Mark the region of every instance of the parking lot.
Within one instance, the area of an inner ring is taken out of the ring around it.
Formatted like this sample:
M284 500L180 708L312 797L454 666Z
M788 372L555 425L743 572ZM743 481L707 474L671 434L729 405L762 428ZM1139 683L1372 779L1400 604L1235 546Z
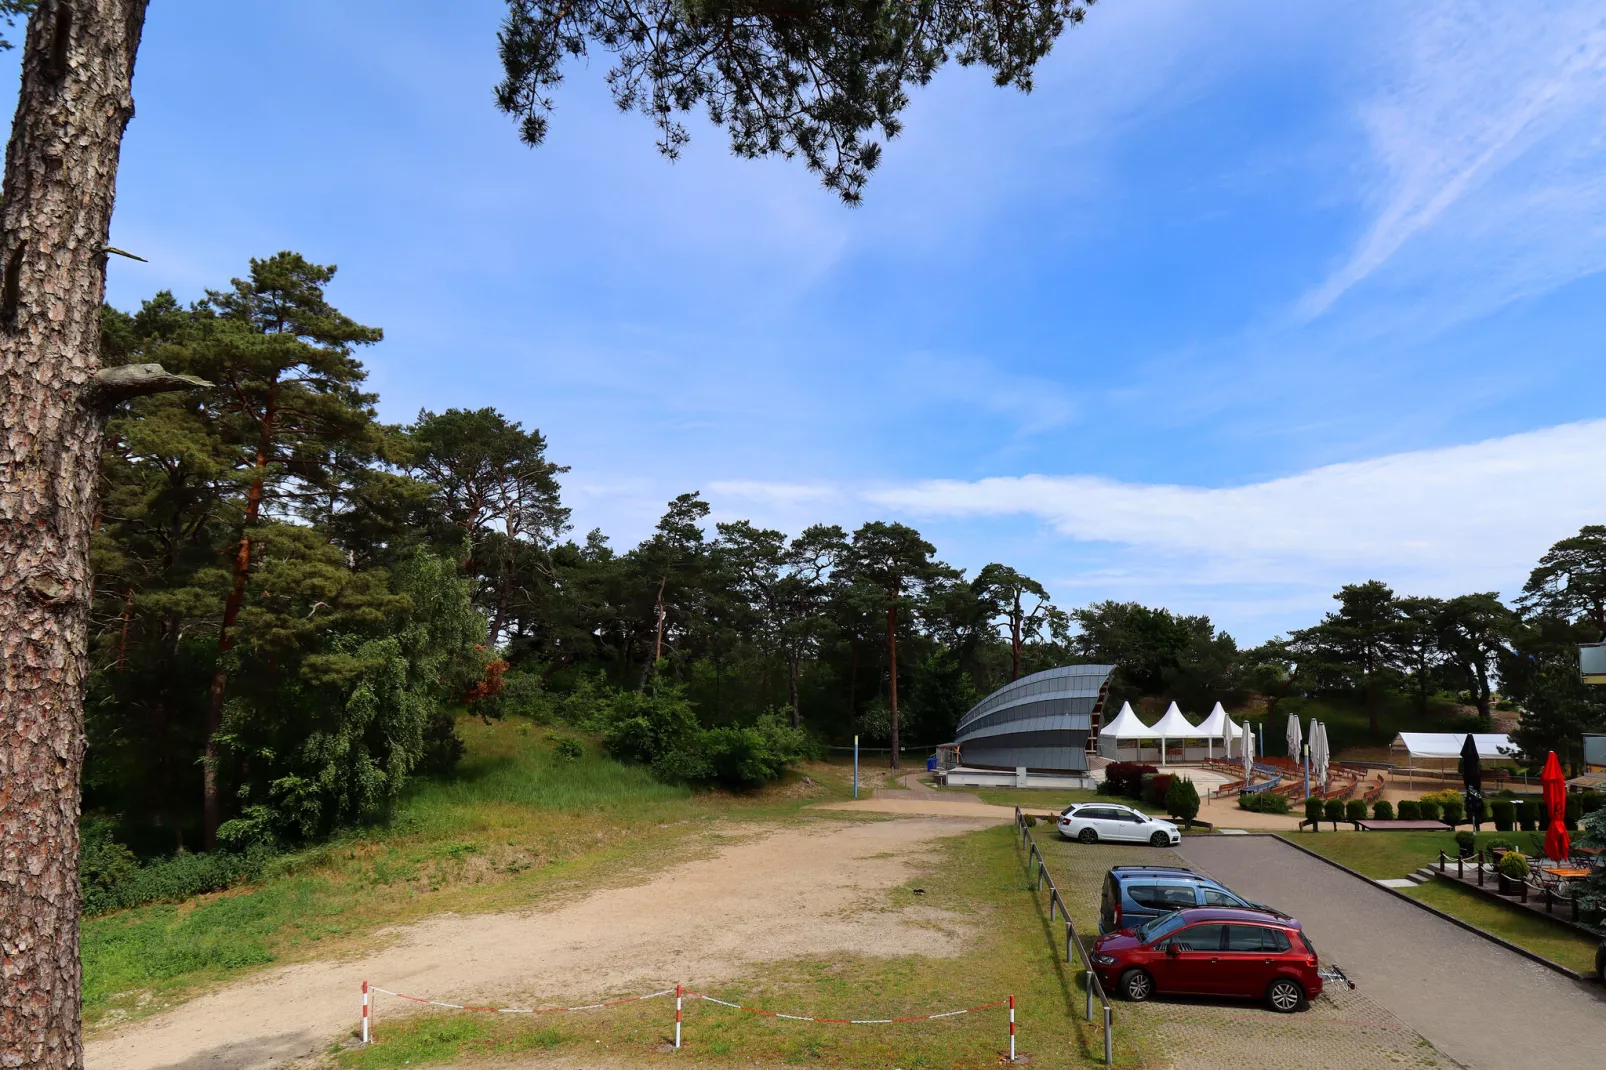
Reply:
M1443 1067L1456 1065L1411 1025L1388 1009L1366 983L1353 992L1333 984L1303 1014L1283 1015L1249 1002L1161 997L1145 1004L1114 1003L1117 1036L1126 1020L1152 1036L1179 1070L1241 1070L1245 1066L1278 1067L1287 1070L1371 1070L1378 1067ZM1063 842L1051 827L1040 826L1033 831L1062 895L1069 901L1078 932L1090 939L1096 935L1100 884L1109 866L1143 863L1212 868L1186 860L1177 851L1136 846L1086 845ZM1335 942L1307 921L1318 944ZM1185 839L1181 849L1190 852L1195 838ZM1235 837L1232 842L1259 842L1259 838ZM1254 898L1253 888L1240 889ZM1573 1065L1552 1061L1553 1066Z

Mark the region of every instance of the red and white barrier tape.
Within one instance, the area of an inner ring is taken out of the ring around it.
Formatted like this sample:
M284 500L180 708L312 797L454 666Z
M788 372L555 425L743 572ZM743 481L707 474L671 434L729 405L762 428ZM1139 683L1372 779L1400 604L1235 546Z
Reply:
M928 1015L878 1019L844 1019L790 1014L747 1006L722 1000L705 994L687 991L685 997L703 1000L741 1011L784 1019L829 1024L849 1024L856 1025L889 1024L926 1021L959 1016L1006 1005L1011 1000L1002 1000L973 1007Z
M1008 1005L1009 1011L1010 1060L1015 1062L1015 999L1013 995L1001 1000L966 1008L932 1014L878 1019L844 1019L786 1013L752 1007L683 989L682 985L642 995L585 1005L538 1008L521 1008L462 1005L411 995L372 985L365 980L362 984L362 1009L361 1032L363 1045L370 1043L371 995L377 993L425 1005L463 1011L499 1014L544 1014L600 1010L671 995L675 995L675 1023L674 1048L681 1048L682 998L697 999L745 1012L782 1019L827 1024L872 1025L923 1022L962 1016Z

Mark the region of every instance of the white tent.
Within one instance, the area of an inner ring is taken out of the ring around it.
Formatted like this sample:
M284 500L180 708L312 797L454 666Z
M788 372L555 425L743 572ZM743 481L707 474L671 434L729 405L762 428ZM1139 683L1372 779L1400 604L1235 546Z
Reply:
M1112 760L1139 761L1144 759L1141 741L1160 739L1159 732L1141 722L1128 702L1123 704L1116 717L1100 728L1097 745L1099 755Z
M1205 739L1207 747L1206 757L1213 757L1213 748L1216 741L1222 742L1224 756L1231 757L1233 740L1239 731L1238 726L1233 723L1221 704L1217 702L1209 714L1196 730L1197 736Z
M1153 727L1152 732L1159 736L1161 740L1162 766L1167 762L1167 740L1183 740L1182 759L1187 761L1188 757L1185 741L1192 738L1199 738L1199 729L1185 718L1176 703L1172 702L1163 716Z
M1458 760L1467 736L1461 733L1427 733L1403 732L1398 734L1390 749L1404 748L1413 759ZM1517 748L1506 734L1472 734L1480 760L1508 759L1517 753Z

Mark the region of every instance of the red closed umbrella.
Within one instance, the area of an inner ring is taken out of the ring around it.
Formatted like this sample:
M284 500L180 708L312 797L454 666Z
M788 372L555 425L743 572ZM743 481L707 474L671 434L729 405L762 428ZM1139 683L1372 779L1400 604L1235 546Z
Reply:
M1545 844L1546 856L1553 860L1564 861L1569 857L1570 845L1565 823L1566 784L1564 774L1553 750L1548 757L1541 774L1544 801L1549 817L1549 821Z

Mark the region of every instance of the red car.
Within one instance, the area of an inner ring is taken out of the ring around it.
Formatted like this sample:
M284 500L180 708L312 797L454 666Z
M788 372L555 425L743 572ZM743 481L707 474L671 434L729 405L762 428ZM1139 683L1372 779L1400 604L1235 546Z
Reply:
M1287 1013L1305 1008L1323 989L1317 953L1296 919L1255 910L1204 907L1183 909L1151 919L1142 925L1105 934L1096 941L1091 959L1105 989L1128 1000L1143 1001L1158 993L1265 999L1275 1011Z

